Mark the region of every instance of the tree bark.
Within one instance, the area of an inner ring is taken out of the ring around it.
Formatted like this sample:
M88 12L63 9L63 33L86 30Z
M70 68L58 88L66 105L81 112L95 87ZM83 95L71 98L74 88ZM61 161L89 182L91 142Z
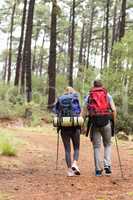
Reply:
M121 13L121 17L120 26L120 30L119 34L120 32L119 39L120 41L123 36L124 38L125 33L125 26L126 12L126 6L127 0L122 0Z
M44 30L44 34L41 47L40 58L40 63L39 70L40 78L42 76L43 62L43 56L44 58L43 51L45 39L45 32Z
M33 18L34 10L35 0L30 0L29 5L27 21L26 32L24 47L24 57L23 55L24 61L24 68L26 72L26 92L27 102L30 102L32 98L32 90L31 73L31 42L32 34Z
M87 61L86 66L88 69L89 65L90 49L92 36L93 23L94 19L94 9L93 0L92 3L91 13L90 20L89 31L88 40L88 44L87 57Z
M10 35L10 40L9 49L9 53L8 68L8 75L7 79L8 85L10 83L11 75L11 71L12 57L12 45L13 33L14 19L15 12L16 6L16 0L13 5L11 19Z
M19 85L20 73L21 66L22 62L21 64L22 58L22 51L24 36L24 32L25 24L26 14L27 0L24 0L24 4L23 13L21 25L21 34L19 43L18 52L16 65L16 69L15 78L14 85L17 86Z
M81 34L80 48L79 55L79 61L78 59L79 64L82 64L83 60L83 53L84 39L85 26L85 22L83 22L83 24Z
M4 82L5 84L6 82L7 73L8 63L8 52L6 52L4 64L3 68L3 72L2 79ZM8 47L9 39L8 37L7 42L6 47L7 45L6 49L8 50Z
M57 4L56 0L53 0L52 10L51 17L51 25L50 42L49 56L48 71L48 87L49 85L48 94L48 109L51 109L55 100L56 81L56 34L57 18Z
M109 18L110 4L110 0L107 0L106 9L106 22L105 37L105 50L104 61L104 65L107 66L108 56L109 42Z
M33 56L32 69L33 73L35 71L36 57L36 52L37 42L39 34L39 30L40 31L38 28L35 38L35 42Z
M105 46L104 42L104 38L105 34L104 26L103 24L102 31L102 38L101 51L101 70L100 68L101 72L103 68L103 64L104 54L104 44Z
M71 33L70 48L70 58L69 73L69 85L73 87L73 70L74 56L74 49L75 35L75 0L73 0L72 15L72 28Z
M2 80L3 80L5 84L6 80L7 70L8 60L8 56L6 54L4 66L2 67L4 67Z
M111 55L112 53L113 46L116 40L117 40L116 37L116 27L117 13L117 5L118 1L116 0L115 2L113 16L113 22L112 35L111 49Z

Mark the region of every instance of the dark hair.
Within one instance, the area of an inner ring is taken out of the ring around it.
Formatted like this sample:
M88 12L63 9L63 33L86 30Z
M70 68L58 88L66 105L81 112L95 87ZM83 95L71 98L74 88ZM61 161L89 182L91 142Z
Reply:
M101 80L95 80L93 84L95 88L96 87L102 87L102 83Z

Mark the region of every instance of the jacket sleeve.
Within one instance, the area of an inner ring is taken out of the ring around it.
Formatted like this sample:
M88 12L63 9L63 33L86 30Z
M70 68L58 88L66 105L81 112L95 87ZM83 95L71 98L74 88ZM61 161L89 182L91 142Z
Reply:
M115 104L111 95L108 94L109 101L112 112L114 123L116 121L116 117L117 113Z
M109 103L112 111L115 112L116 112L116 107L113 100L112 96L109 94L108 95Z

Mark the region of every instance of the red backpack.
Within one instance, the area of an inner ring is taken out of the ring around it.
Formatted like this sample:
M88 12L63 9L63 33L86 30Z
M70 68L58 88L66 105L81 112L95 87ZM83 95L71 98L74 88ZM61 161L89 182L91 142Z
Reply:
M88 110L89 110L90 116L104 115L108 115L110 114L109 110L110 110L109 98L108 100L107 90L105 88L101 87L96 87L92 88L89 95Z

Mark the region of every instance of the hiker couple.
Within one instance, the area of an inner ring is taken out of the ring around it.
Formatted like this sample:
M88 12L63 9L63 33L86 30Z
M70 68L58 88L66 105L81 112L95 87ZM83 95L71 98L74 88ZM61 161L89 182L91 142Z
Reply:
M88 125L90 136L93 146L94 153L95 173L96 176L101 176L103 171L103 167L101 162L100 155L101 140L103 141L104 149L104 170L106 175L111 175L111 146L112 128L111 123L115 121L116 115L116 109L112 97L108 94L106 89L103 86L101 80L94 80L93 86L85 100L84 108L81 110L78 98L77 92L71 87L67 87L63 95L59 97L54 107L54 111L57 115L59 119L58 124L61 130L61 136L64 146L65 152L65 156L67 167L68 167L67 176L73 176L80 175L80 170L77 163L79 158L80 136L81 130L80 121L82 117L86 118L87 115L89 119L88 121ZM73 158L73 163L71 157L71 147L70 140L72 140L73 147L74 151ZM68 119L67 123L63 126L63 119ZM76 119L76 127L74 125ZM70 122L70 127L69 125Z

